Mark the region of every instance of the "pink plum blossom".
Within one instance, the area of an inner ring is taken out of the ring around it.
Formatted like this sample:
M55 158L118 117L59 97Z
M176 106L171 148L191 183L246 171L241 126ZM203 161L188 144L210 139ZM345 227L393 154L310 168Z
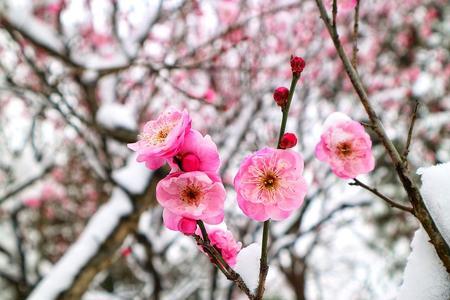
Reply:
M204 172L195 171L186 173L180 172L176 172L171 174L159 182L156 188L156 192L157 200L163 208L171 213L184 218L195 220L201 220L209 224L217 224L223 221L224 213L224 202L226 197L226 193L223 184L212 179ZM168 220L168 224L174 220Z
M286 219L294 210L300 207L306 194L307 188L306 182L302 176L304 162L300 154L291 150L287 150L268 148L264 148L247 157L242 164L234 180L234 186L237 193L237 198L238 204L242 211L249 217L257 221L265 221L269 219L278 220Z
M354 178L359 175L367 173L373 170L375 163L371 148L372 144L370 137L365 131L364 127L359 123L351 119L347 116L341 113L332 113L325 122L324 128L320 141L316 147L315 152L315 156L320 160L329 164L333 172L339 177L345 179Z
M188 111L179 111L174 108L169 108L155 120L152 120L146 123L141 134L140 134L136 143L128 144L128 147L138 153L137 160L139 162L145 162L147 167L150 169L156 169L160 167L169 159L176 155L184 141L185 135L189 132L191 125L191 120L187 112Z
M223 229L222 228L209 226L207 229L208 237L210 241L212 246L219 250L222 256L225 260L230 266L234 266L236 263L236 259L238 254L242 247L242 243L235 240L232 234L229 230ZM198 228L196 234L202 236L201 232Z
M184 143L179 150L173 161L169 161L172 168L175 169L179 166L183 172L200 171L208 173L217 173L220 165L220 160L218 150L216 144L214 143L209 135L204 136L196 130L191 129L184 139Z
M164 224L168 229L176 231L179 231L187 235L191 235L196 232L195 231L197 227L197 225L196 220L191 219L182 217L182 216L177 215L166 209L164 209L163 212L163 220Z

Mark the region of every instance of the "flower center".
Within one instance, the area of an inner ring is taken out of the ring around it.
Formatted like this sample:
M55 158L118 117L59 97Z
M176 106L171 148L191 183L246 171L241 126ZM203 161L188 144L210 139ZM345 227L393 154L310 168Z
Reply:
M166 125L159 128L155 131L151 133L145 133L139 136L140 139L144 140L147 144L155 146L159 145L163 143L164 143L170 132L173 128L174 126L171 124L166 124Z
M279 179L277 175L274 172L270 171L266 171L259 179L259 185L260 189L264 189L272 191L277 189L279 185Z
M164 142L168 135L170 131L171 130L167 127L165 127L159 131L156 136L156 139L161 142Z
M341 159L345 159L349 158L352 154L353 152L351 143L347 141L346 141L338 144L336 148L337 150L337 154Z
M189 205L193 205L198 206L202 197L202 192L199 186L193 185L187 185L181 192L180 197L183 202Z

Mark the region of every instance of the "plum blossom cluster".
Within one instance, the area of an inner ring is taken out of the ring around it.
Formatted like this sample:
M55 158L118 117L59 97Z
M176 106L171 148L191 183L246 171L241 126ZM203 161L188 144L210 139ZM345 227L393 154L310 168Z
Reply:
M137 152L137 160L145 163L147 167L154 170L166 163L172 168L170 174L159 182L156 189L157 200L164 209L163 214L164 223L167 228L189 234L194 234L197 227L196 221L200 220L208 224L218 224L223 221L224 213L225 190L218 173L220 162L218 151L216 146L209 136L204 136L199 132L191 128L191 119L187 111L180 111L174 108L169 108L156 119L148 122L144 127L136 143L128 144L129 148Z
M226 193L219 174L220 160L217 146L208 135L204 136L199 132L191 128L191 119L187 111L181 111L170 107L157 118L146 123L136 142L127 146L137 152L137 161L144 162L149 169L156 169L167 163L171 169L170 174L159 182L156 188L157 200L163 208L163 220L167 228L189 235L207 235L210 244L218 250L226 262L232 266L236 263L236 257L242 246L240 242L236 242L230 232L217 227L203 226L203 222L210 225L216 225L223 222ZM290 90L284 87L277 88L274 92L273 97L277 105L281 107L283 118L277 149L266 147L247 156L241 164L234 180L238 206L247 217L260 222L284 220L301 206L307 193L307 183L303 176L304 162L302 155L291 149L297 145L297 136L293 133L285 133L284 131L294 88L306 65L301 57L293 56L290 61L293 78ZM315 150L316 157L330 165L332 171L340 178L349 179L371 171L375 167L371 141L363 126L342 113L333 113L326 119L320 141Z
M213 225L221 223L224 218L224 204L226 197L225 189L218 173L220 165L220 159L216 145L208 135L204 136L199 132L191 128L191 119L187 111L180 111L174 108L169 108L156 119L148 122L144 127L136 143L128 144L129 148L137 152L137 161L145 163L149 169L156 169L167 163L171 168L170 174L159 182L156 188L156 196L159 203L163 208L163 219L165 226L169 229L189 235L197 233L197 221L201 221L207 224ZM224 259L231 265L235 264L237 254L241 247L241 243L236 242L229 231L216 228L208 228L208 235L212 245L221 252Z

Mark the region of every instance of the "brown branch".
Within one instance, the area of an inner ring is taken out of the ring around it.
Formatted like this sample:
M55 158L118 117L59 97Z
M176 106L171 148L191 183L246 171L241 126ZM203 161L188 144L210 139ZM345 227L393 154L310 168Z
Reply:
M431 242L434 246L439 257L442 261L448 273L450 273L450 247L439 231L424 202L418 186L413 180L409 172L408 167L404 164L401 156L387 135L381 122L368 98L366 90L358 74L352 65L340 41L336 28L333 28L330 20L327 14L322 0L315 0L319 10L322 19L328 31L349 78L374 128L373 129L382 143L386 151L390 157L394 167L414 210L414 214L420 222L430 238Z
M333 28L336 28L337 9L337 0L333 0L332 5L332 24Z
M235 272L225 261L220 253L215 247L210 244L209 239L203 225L203 228L199 225L202 232L203 238L197 235L193 235L198 245L202 247L202 249L206 252L213 262L226 277L229 280L234 282L247 296L247 298L252 300L256 298L251 292L242 278L239 273Z
M354 181L348 184L354 186L359 186L377 196L386 202L391 206L410 213L413 213L413 208L408 206L406 206L396 202L380 192L375 188L370 187L362 182L355 178L353 179Z
M114 257L120 247L127 236L134 233L138 224L141 214L146 211L149 207L155 203L155 190L157 182L167 174L161 169L153 174L143 193L138 195L127 194L133 204L133 211L119 218L118 222L108 236L100 244L95 254L83 263L74 279L68 286L63 288L55 298L58 300L62 299L69 300L81 299L86 290L88 289L96 275L110 267L115 261ZM42 289L47 287L38 285L37 288ZM45 279L40 282L51 285L51 283L45 283ZM70 251L65 254L70 253Z

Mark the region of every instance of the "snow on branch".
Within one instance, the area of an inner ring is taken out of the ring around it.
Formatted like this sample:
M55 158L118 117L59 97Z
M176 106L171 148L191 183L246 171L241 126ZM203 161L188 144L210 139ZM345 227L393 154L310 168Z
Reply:
M450 299L450 277L432 245L429 241L430 239L422 227L417 231L411 244L412 251L409 257L404 276L404 281L400 289L397 300L433 300ZM418 170L418 174L421 175L422 181L421 191L426 205L436 225L448 243L450 240L450 187L448 179L448 174L450 174L450 163L446 163L426 168L422 168Z
M51 26L35 18L26 3L20 3L20 1L9 1L10 7L3 15L7 22L19 30L25 35L33 39L37 43L55 53L63 53L64 49L64 46L59 36L51 27Z
M84 231L77 240L31 293L28 299L35 300L64 299L81 297L96 274L103 270L113 263L114 255L126 237L137 225L139 217L148 207L151 201L149 194L154 188L153 179L157 177L150 171L138 173L140 180L128 182L123 178L134 178L137 167L129 165L115 172L116 178L122 186L114 188L110 200L99 209L89 222ZM141 193L137 196L131 196L122 189L132 193ZM138 164L132 161L131 165Z

